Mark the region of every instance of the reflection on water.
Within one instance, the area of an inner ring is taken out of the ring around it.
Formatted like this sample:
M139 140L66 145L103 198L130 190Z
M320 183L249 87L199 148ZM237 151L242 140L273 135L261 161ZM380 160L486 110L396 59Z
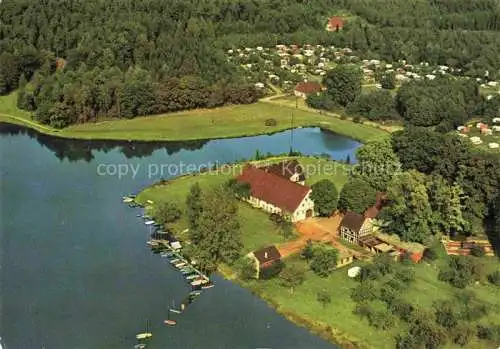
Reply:
M183 150L196 150L202 148L209 140L171 141L135 141L131 142L127 141L107 140L90 140L70 139L46 135L38 132L32 129L10 124L0 123L0 135L26 135L38 141L38 143L51 150L60 161L65 159L71 162L82 160L89 162L94 159L94 152L99 151L108 152L116 148L128 159L135 158L141 158L149 156L156 150L164 149L169 156Z

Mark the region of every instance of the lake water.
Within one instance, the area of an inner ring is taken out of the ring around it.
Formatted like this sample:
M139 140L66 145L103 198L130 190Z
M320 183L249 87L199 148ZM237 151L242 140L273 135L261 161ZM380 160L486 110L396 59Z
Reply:
M139 142L104 142L66 140L49 137L16 126L0 124L0 158L1 198L0 202L1 312L0 335L8 349L99 349L132 348L135 343L135 334L144 330L148 319L154 336L147 348L232 348L333 348L332 344L289 322L244 288L215 276L216 287L205 291L183 314L175 316L179 325L167 328L162 324L172 300L178 303L190 292L180 274L169 267L164 259L151 253L145 243L149 231L136 216L137 211L122 204L120 198L124 195L137 192L158 179L172 177L175 173L152 173L156 165L180 163L202 165L211 162L228 162L252 157L257 149L262 153L281 153L290 151L291 131L264 136L206 141L157 143ZM305 154L327 153L335 159L353 158L359 142L313 128L295 129L292 148ZM133 167L138 169L135 176L130 172L120 178L110 170L119 165L121 169Z

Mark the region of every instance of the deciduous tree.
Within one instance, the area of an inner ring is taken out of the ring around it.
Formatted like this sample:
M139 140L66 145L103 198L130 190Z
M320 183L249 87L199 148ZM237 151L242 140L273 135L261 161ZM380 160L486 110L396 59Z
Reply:
M323 179L315 183L311 186L312 191L311 198L314 202L315 206L315 210L322 216L330 216L333 212L337 206L338 200L338 192L336 187L334 183L327 179Z

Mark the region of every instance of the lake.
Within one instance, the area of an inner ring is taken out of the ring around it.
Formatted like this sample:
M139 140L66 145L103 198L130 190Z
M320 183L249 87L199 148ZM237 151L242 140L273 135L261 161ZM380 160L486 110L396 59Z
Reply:
M199 166L251 158L258 149L261 154L289 152L292 139L291 131L262 136L204 141L176 142L128 142L67 140L46 136L17 126L0 124L1 194L0 208L1 312L0 334L7 349L90 349L133 348L136 333L144 331L148 319L154 336L147 348L289 348L335 348L331 344L288 321L247 290L218 276L214 276L215 287L205 291L183 314L175 316L179 325L165 328L163 321L172 302L178 303L187 296L189 289L180 274L169 267L165 260L152 253L145 243L150 231L136 215L138 211L121 203L121 197L138 191L157 180L178 175L173 169L182 169L181 163ZM348 156L354 161L359 142L315 128L304 128L293 131L293 149L304 154L329 154L333 159L344 160Z

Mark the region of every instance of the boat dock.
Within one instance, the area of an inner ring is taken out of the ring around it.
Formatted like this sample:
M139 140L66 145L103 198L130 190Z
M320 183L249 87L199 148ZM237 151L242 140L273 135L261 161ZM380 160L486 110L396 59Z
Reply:
M152 217L144 213L135 215L144 220L144 224L149 228L150 235L147 243L153 251L158 251L161 257L166 259L172 267L181 272L186 282L192 287L189 293L179 305L177 309L174 304L169 308L168 313L172 313L181 314L202 292L202 290L214 287L209 277L200 270L187 258L180 253L181 245L169 232L161 231L161 224L154 221ZM139 333L136 337L139 342L134 348L146 348L146 343L141 342L149 338L153 335L147 331L147 333ZM135 195L123 196L122 201L130 207L136 208L141 206L135 202ZM176 321L171 319L169 314L168 319L163 322L170 326L175 325Z

